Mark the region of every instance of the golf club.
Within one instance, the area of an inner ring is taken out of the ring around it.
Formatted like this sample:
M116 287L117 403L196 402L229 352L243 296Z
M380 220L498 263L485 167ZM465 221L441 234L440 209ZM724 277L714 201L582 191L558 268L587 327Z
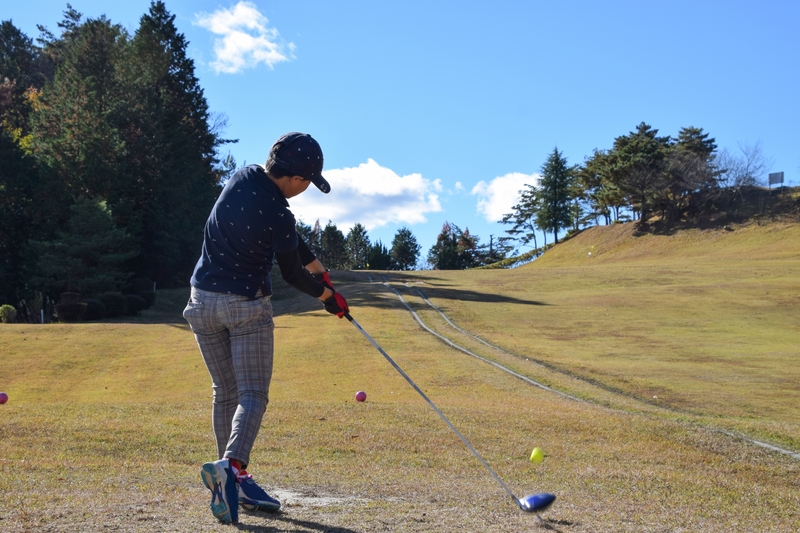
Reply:
M546 510L555 500L556 496L549 493L542 493L532 494L518 499L501 479L467 440L449 420L399 366L353 318L349 313L343 314L386 359L420 395L479 460L515 502L522 511L536 513Z

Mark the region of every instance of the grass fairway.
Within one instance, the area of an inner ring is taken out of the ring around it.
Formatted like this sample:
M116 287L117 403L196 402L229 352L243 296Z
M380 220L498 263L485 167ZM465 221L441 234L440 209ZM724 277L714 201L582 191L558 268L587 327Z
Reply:
M266 488L284 496L284 512L279 515L240 514L242 531L413 532L800 531L800 460L760 447L741 437L759 440L800 453L800 233L796 226L746 226L732 231L686 232L671 236L632 237L629 225L591 229L554 249L531 265L510 271L378 273L368 272L334 273L333 279L351 304L353 315L459 428L518 496L541 491L555 492L559 498L542 522L521 512L459 440L351 324L322 312L312 299L281 289L276 295L276 357L270 405L253 456L252 472ZM180 311L189 291L160 291L157 308L129 321L40 326L0 325L0 388L11 397L0 409L0 531L230 531L213 520L197 469L215 455L210 423L210 381ZM534 386L450 347L421 328L409 308L431 329L474 353L585 401L576 401ZM537 467L526 460L534 446L544 448L546 459ZM423 296L466 333L453 329ZM352 399L358 389L369 393L365 404ZM502 349L492 349L468 333Z

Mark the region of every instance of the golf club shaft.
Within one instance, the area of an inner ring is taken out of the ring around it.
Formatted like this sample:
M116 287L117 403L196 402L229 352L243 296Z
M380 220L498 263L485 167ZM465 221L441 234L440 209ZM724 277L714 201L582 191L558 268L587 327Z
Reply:
M357 322L347 313L343 314L385 358L419 394L480 461L515 502L519 501L518 499L482 457L459 431L428 397L399 366Z

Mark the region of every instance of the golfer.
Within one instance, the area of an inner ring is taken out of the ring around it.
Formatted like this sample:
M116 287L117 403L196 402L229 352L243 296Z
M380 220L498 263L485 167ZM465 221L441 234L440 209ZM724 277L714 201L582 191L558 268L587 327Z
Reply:
M275 258L284 280L301 291L321 300L327 311L341 318L349 310L345 299L335 291L325 268L298 235L287 200L305 192L312 182L323 193L330 192L330 184L322 177L323 155L319 144L308 134L288 133L276 141L264 166L250 165L238 170L224 187L207 220L201 254L191 279L191 297L183 313L192 330L211 378L213 391L212 420L219 460L204 464L201 470L202 481L211 492L211 511L222 523L238 522L238 504L247 510L278 511L281 503L268 495L247 472L251 453L267 404L273 365L274 336L270 274Z

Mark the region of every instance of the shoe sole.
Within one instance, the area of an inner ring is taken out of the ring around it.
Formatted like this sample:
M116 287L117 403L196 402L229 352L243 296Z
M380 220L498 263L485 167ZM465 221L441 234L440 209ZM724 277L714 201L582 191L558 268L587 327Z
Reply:
M228 524L232 523L230 508L222 495L224 490L224 486L227 476L219 474L217 467L214 463L205 463L201 470L201 477L204 484L212 493L212 500L210 504L210 508L214 516L222 522ZM215 492L218 490L220 494L219 502L215 504Z
M276 513L280 511L281 503L274 504L266 503L252 503L243 501L240 499L239 505L244 509L250 512L255 512Z

